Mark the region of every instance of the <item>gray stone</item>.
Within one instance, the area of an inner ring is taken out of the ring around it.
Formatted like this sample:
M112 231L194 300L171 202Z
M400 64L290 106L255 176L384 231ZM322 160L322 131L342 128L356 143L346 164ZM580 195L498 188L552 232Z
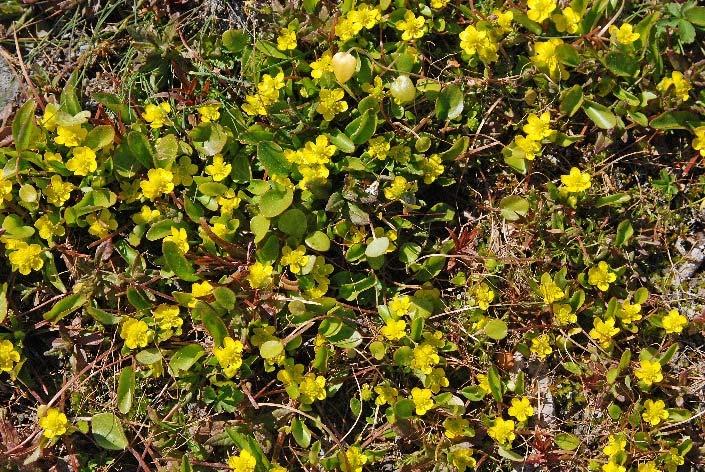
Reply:
M1 55L0 58L0 112L9 104L13 102L19 90L19 84L17 78L13 69Z

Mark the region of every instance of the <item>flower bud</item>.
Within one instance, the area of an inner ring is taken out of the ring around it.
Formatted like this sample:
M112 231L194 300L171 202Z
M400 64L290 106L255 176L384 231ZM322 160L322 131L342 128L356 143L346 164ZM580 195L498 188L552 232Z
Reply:
M393 81L390 87L391 94L398 103L402 104L410 102L415 98L416 93L416 89L410 78L406 75L402 75Z
M357 59L351 54L347 52L337 52L332 58L331 65L332 63L333 72L338 82L342 84L346 82L355 74L357 67Z

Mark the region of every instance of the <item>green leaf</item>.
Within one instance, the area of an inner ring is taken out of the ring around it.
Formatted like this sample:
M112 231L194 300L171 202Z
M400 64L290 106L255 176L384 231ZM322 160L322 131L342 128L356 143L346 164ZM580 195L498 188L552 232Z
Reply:
M572 434L568 433L560 433L555 436L554 440L556 445L562 450L572 451L576 449L580 446L581 442L580 438Z
M22 151L28 149L37 142L40 134L40 128L36 125L34 116L36 108L36 103L32 98L21 106L14 117L12 125L12 135L16 151Z
M84 142L84 145L96 151L112 145L115 137L115 132L113 127L109 125L99 125L94 128L88 133Z
M399 399L394 405L393 409L395 417L402 420L407 419L413 416L415 411L415 405L413 401L409 399Z
M178 350L172 357L169 364L172 372L175 376L179 375L181 371L188 371L205 353L203 347L198 344L189 344Z
M300 447L304 448L308 448L310 444L311 440L311 432L305 424L305 423L297 418L293 418L291 425L291 432L295 440Z
M681 129L685 130L697 127L703 124L703 120L697 115L688 111L672 111L670 112L665 112L657 116L650 122L650 126L655 129L666 130L670 130Z
M254 242L257 243L261 241L268 233L270 226L270 219L269 219L262 215L255 215L250 222L250 229L254 236Z
M556 47L556 52L557 56L561 63L572 67L576 67L580 65L581 59L579 54L577 50L571 45L567 43L563 43Z
M336 146L338 150L346 154L353 153L355 149L355 143L344 133L336 129L335 132L328 135L331 143Z
M508 332L508 328L507 324L503 320L497 319L492 319L487 322L484 328L484 330L488 337L495 340L499 340L503 339L507 336Z
M164 241L162 244L162 249L167 268L172 272L180 279L189 282L193 282L199 280L199 278L195 273L192 265L184 256L175 242L171 241Z
M290 164L284 157L281 147L271 142L262 142L257 145L257 159L267 172L269 175L287 176L290 169Z
M273 187L262 195L259 202L260 212L261 215L268 218L272 218L279 215L292 205L294 193L292 188L288 187L282 190Z
M351 122L345 129L346 134L355 145L360 145L368 141L375 133L377 126L377 114L375 110L367 110L362 115Z
M619 224L617 228L617 232L615 240L615 244L618 246L622 246L626 244L632 236L634 232L633 228L629 220L624 220Z
M305 234L307 227L307 222L305 213L297 208L292 208L287 210L278 217L277 224L280 230L286 234L294 237L299 238Z
M135 388L135 374L134 369L130 366L123 368L119 377L117 393L117 400L118 410L123 414L129 413L132 405Z
M126 124L131 124L138 116L132 111L127 102L116 95L111 93L99 92L92 95L94 99L105 106L111 111L116 114L121 121Z
M695 6L695 7L684 9L683 14L684 19L696 26L705 27L705 7L699 6Z
M75 115L81 112L82 108L76 92L76 85L78 81L78 70L75 70L70 76L65 85L60 96L60 105L63 110L71 115Z
M43 316L44 319L55 323L59 321L69 314L77 310L87 303L88 299L84 294L76 293L77 294L72 294L65 297L59 301L48 311Z
M389 247L390 242L387 237L380 237L374 239L367 247L364 254L368 257L378 257L384 255Z
M260 354L264 359L273 359L277 357L284 352L284 346L280 340L270 340L263 343L259 348Z
M8 300L7 295L8 283L4 282L0 284L0 324L6 319L8 312Z
M455 85L450 85L444 89L439 93L435 103L435 111L437 119L442 121L455 119L461 115L464 107L464 97L460 88Z
M624 193L620 193L598 198L594 205L598 208L605 206L615 206L620 205L627 202L631 200L630 195Z
M215 345L219 347L223 345L223 341L228 335L227 327L221 317L211 308L206 308L201 315L201 320L209 334L213 337Z
M516 221L527 214L529 209L529 201L519 196L513 195L512 196L504 197L500 202L501 213L504 218L509 221Z
M222 42L226 49L230 52L234 53L238 53L242 51L249 43L249 35L245 32L241 30L232 29L225 31L222 35Z
M464 154L468 147L471 139L467 136L462 136L457 139L449 149L440 154L441 159L446 162L449 161L454 160Z
M198 191L207 196L216 197L225 194L229 188L229 187L219 182L205 182L198 185Z
M522 26L532 33L537 35L541 35L543 31L541 25L529 19L525 12L519 10L515 8L511 10L513 14L513 21Z
M127 136L127 142L129 150L133 158L143 166L143 167L148 169L154 167L155 161L151 145L145 135L137 131L130 131Z
M582 107L586 114L595 124L597 126L602 129L611 129L615 127L617 122L617 117L606 107L598 103L586 100Z
M163 357L162 354L158 348L147 348L137 353L135 357L138 362L143 365L151 365L162 360Z
M177 138L174 134L169 134L159 138L155 141L156 161L159 168L170 168L176 159L179 149L179 143Z
M95 442L102 448L110 450L122 450L126 449L128 445L128 441L125 435L120 419L112 413L105 412L94 415L91 420L91 428Z
M268 56L279 59L288 59L289 57L285 54L279 51L277 48L272 42L264 40L258 40L255 44L255 48L259 51Z
M494 399L498 402L502 401L503 393L503 386L501 378L496 368L493 365L488 371L488 381L491 392Z
M499 446L497 450L499 455L504 458L508 459L515 462L522 462L525 460L525 456L517 453L509 449L504 446Z
M611 51L604 57L604 65L613 73L618 76L627 77L634 77L639 70L639 64L633 54L629 54L619 51Z
M324 252L328 251L330 248L330 238L326 234L321 231L316 231L306 238L305 241L306 245L315 251Z
M559 108L561 113L570 117L572 117L578 110L582 104L584 99L583 89L580 85L576 85L562 93L561 100Z

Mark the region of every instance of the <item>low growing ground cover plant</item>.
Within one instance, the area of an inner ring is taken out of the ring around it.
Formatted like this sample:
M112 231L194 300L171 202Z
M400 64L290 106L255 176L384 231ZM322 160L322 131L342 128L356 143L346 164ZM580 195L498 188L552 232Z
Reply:
M586 0L333 2L306 0L300 3L243 5L259 29L211 24L195 36L159 7L135 6L155 31L132 34L135 74L111 90L95 90L92 81L101 59L77 69L62 84L28 85L0 154L0 399L0 464L12 470L229 470L240 472L314 470L367 471L572 470L647 472L693 470L702 465L705 400L702 300L705 128L705 7L688 2Z

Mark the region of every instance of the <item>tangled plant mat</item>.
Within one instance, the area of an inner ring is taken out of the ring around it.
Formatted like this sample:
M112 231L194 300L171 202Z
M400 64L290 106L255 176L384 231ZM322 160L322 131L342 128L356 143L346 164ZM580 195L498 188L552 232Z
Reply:
M3 470L144 471L534 471L669 472L702 468L705 433L705 351L703 340L705 177L705 7L694 1L606 0L485 0L244 2L238 14L188 1L96 3L89 0L42 9L43 2L3 2L3 57L18 67L22 100L6 109L0 157L0 466Z

